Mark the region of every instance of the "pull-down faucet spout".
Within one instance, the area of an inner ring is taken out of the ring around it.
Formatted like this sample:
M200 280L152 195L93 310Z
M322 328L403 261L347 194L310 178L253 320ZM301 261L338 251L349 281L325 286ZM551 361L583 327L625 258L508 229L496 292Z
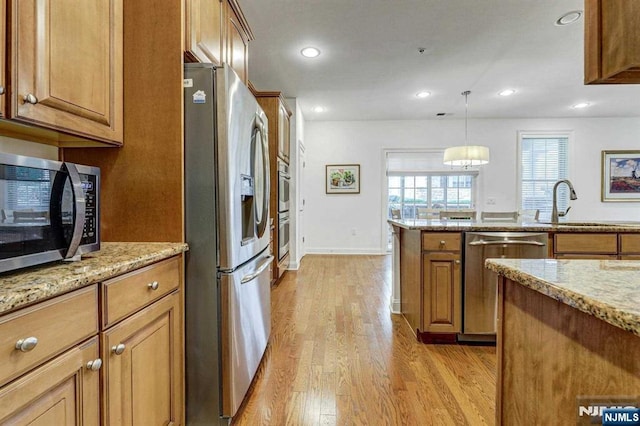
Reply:
M570 200L576 200L577 196L573 186L571 182L567 179L563 179L558 181L554 184L553 191L553 206L551 218L551 223L556 224L558 223L559 218L564 216L569 212L570 207L567 208L567 210L561 213L558 212L557 199L557 191L558 187L561 183L565 183L568 187L570 191Z

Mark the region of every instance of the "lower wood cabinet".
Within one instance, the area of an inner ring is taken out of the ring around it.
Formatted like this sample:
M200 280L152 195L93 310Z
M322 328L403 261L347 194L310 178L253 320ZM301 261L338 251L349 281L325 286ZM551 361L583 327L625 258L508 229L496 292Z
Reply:
M0 424L49 426L54 425L98 425L100 421L100 377L98 353L98 338L95 337L67 351L0 389Z
M102 357L104 361L103 409L105 425L175 425L181 422L183 405L182 394L182 350L180 293L176 291L118 324L101 333Z
M100 283L91 285L10 313L0 316L0 424L59 425L179 425L184 423L184 398L183 394L184 349L182 282L183 278L182 257L177 256ZM127 290L130 298L122 298Z
M460 252L424 252L423 257L423 297L422 304L423 312L422 331L430 333L457 333L461 331L461 257Z

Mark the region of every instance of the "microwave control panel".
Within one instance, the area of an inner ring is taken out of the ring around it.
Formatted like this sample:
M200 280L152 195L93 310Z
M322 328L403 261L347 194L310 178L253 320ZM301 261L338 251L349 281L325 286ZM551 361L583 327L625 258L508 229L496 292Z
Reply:
M81 244L89 244L97 242L97 230L98 210L97 177L94 175L79 174L82 180L82 184L85 195L85 220Z

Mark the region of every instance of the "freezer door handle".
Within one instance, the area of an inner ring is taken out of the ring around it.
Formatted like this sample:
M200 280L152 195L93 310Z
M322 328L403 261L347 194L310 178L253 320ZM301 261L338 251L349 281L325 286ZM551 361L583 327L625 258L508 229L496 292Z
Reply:
M247 275L244 276L241 280L241 284L243 284L251 281L259 276L264 270L268 268L273 260L274 260L274 256L270 255L258 266L258 268L251 273Z
M528 245L541 246L545 246L546 244L541 242L529 240L489 240L491 241L483 240L475 241L469 243L470 246L489 245Z

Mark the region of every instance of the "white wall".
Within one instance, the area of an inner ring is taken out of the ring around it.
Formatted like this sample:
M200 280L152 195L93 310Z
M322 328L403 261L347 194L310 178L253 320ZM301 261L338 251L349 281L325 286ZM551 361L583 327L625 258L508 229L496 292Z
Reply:
M296 98L286 98L285 100L292 113L290 121L290 167L289 171L292 178L290 188L290 237L289 244L290 252L289 269L298 270L301 258L304 256L304 245L302 241L303 233L302 229L304 221L304 212L302 207L301 184L300 174L301 176L300 150L304 148L304 117L298 103ZM274 217L274 221L278 221L277 214Z
M306 170L305 186L306 190L305 234L308 253L381 253L383 245L383 213L384 175L382 154L384 149L413 148L443 148L464 143L464 120L441 120L405 121L305 122ZM640 220L640 203L604 203L600 202L601 186L601 150L640 149L640 118L601 118L597 119L469 119L469 143L489 146L491 150L491 162L480 170L477 210L517 210L517 131L553 130L574 132L573 144L570 148L570 178L577 192L578 200L569 202L572 208L568 216L570 220ZM357 195L325 194L325 164L356 163L361 165L361 193ZM496 205L485 206L486 198L495 198Z

